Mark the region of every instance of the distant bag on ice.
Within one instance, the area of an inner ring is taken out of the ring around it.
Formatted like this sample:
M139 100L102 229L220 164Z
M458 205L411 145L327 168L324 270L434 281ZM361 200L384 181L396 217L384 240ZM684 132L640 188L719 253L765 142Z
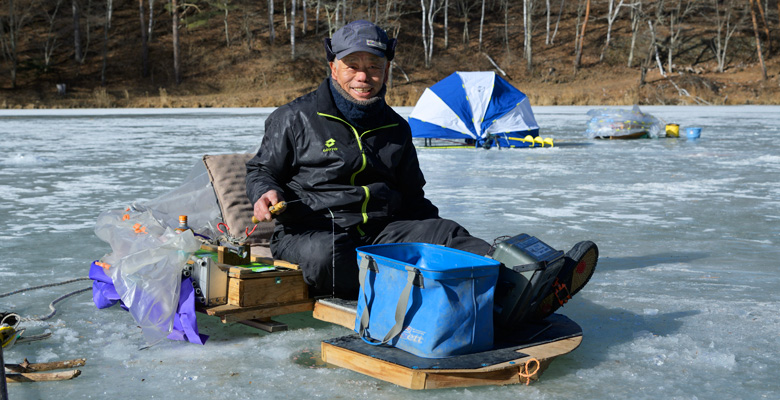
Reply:
M493 296L500 263L489 258L458 250L436 245L420 243L400 243L366 246L357 248L360 271L360 291L357 308L355 330L369 344L388 344L418 356L428 358L442 358L490 350L493 346Z

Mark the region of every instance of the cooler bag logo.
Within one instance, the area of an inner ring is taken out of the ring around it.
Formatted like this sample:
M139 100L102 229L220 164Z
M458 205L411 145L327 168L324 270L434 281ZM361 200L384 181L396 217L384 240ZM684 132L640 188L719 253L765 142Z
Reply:
M411 327L407 326L404 330L401 335L401 339L402 339L420 344L423 344L425 332L423 331L417 330Z

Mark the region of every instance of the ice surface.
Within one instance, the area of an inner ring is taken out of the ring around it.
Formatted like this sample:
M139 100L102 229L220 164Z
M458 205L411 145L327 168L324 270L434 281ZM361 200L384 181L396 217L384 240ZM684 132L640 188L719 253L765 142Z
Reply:
M318 351L323 339L349 334L350 330L313 320L308 312L277 318L290 325L291 331L268 334L240 324L223 324L216 318L198 315L200 331L211 336L205 347L169 340L143 351L143 335L128 313L117 308L97 310L86 292L60 303L56 317L44 322L24 321L28 335L52 331L50 339L15 346L3 352L6 362L40 362L83 357L89 358L81 376L72 381L9 385L10 398L290 399L294 398L471 399L775 398L780 391L777 373L780 368L780 302L778 264L780 249L780 107L749 106L741 107L643 107L643 111L684 127L703 127L700 140L668 139L621 141L583 139L589 107L534 107L543 137L555 137L555 148L506 150L418 150L427 181L426 193L446 217L459 221L474 234L489 240L504 234L529 233L562 250L583 239L595 240L602 251L598 269L588 286L561 310L585 329L582 347L554 362L537 384L414 392L340 368L309 368L294 360ZM110 250L92 232L97 215L103 210L124 208L135 200L151 199L175 187L203 155L250 151L258 146L268 109L212 110L42 110L0 111L0 278L0 294L21 288L86 276L90 263ZM0 298L0 311L14 311L27 318L49 314L48 303L61 295L89 285L81 282Z

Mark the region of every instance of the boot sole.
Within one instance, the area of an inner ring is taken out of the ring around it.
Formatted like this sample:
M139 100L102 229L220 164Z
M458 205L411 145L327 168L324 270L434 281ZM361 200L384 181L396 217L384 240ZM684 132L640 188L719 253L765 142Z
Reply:
M570 258L575 263L573 267L565 267L558 279L557 282L563 284L568 290L567 296L562 299L557 298L555 290L553 290L539 303L537 311L534 314L534 319L543 319L552 314L574 295L580 291L590 279L595 271L599 253L598 248L595 243L588 241L577 243L570 251L566 253L566 257Z

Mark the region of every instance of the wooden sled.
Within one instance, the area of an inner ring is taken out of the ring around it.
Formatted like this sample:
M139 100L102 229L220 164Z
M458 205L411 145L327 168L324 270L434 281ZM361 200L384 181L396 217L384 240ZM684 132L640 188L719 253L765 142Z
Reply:
M582 330L577 324L564 316L556 314L547 319L545 324L529 327L522 332L516 332L498 339L494 349L486 352L444 359L423 359L392 347L379 347L366 344L356 335L352 335L323 341L321 352L325 362L410 389L428 389L526 383L537 380L555 358L575 350L582 342ZM355 325L355 309L353 303L336 300L320 300L315 303L313 315L318 319L353 329ZM529 337L526 341L518 341L506 336Z
M642 131L626 135L612 136L597 136L596 139L621 140L630 140L635 139L648 138L648 132Z

